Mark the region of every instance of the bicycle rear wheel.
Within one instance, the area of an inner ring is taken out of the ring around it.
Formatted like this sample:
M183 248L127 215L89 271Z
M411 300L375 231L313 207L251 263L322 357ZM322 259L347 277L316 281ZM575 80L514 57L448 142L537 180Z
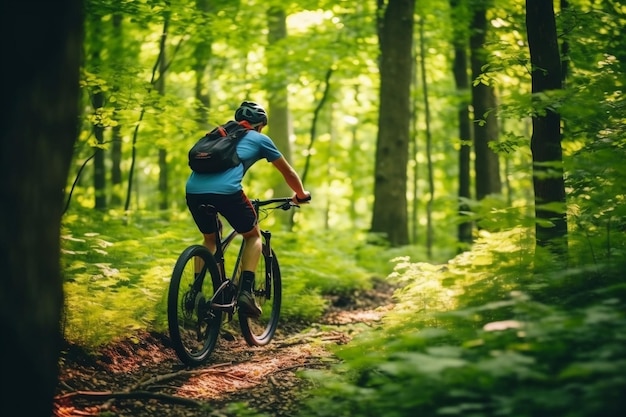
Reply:
M216 289L220 286L221 279L215 259L205 247L200 245L192 245L184 250L179 257L174 267L168 291L168 320L169 332L173 348L181 361L187 365L194 366L201 364L206 360L216 345L222 320L222 311L210 309L210 300ZM204 265L196 277L194 264L196 256L200 258Z
M278 261L273 250L269 253L267 246L263 245L263 254L260 259L256 274L254 293L258 304L262 307L263 314L258 317L251 317L239 311L238 317L243 337L250 346L262 346L268 344L274 336L278 324L282 299L282 287L281 276Z

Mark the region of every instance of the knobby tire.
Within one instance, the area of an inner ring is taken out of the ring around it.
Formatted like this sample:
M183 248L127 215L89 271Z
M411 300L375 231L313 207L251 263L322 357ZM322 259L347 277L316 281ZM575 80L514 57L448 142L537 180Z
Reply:
M263 243L263 251L255 277L255 294L257 302L261 307L263 311L262 315L258 317L251 317L239 311L239 321L242 334L246 342L251 346L263 346L268 344L272 340L278 325L282 300L282 283L279 265L277 258L273 250L271 252L272 256L270 258L267 246ZM266 288L266 272L272 271L270 283L271 289L269 298L262 294Z
M196 366L205 362L215 347L218 339L222 318L222 311L209 309L209 301L220 284L221 279L215 259L203 245L192 245L184 250L179 257L174 267L168 291L168 325L172 346L180 360L187 365ZM199 256L203 261L205 266L196 279L195 275L194 258Z

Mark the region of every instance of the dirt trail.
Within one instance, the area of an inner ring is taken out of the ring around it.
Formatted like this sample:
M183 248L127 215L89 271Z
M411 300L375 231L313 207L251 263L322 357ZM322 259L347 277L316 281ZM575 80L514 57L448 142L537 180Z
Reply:
M307 389L306 382L295 374L300 370L326 368L337 361L330 351L329 346L348 343L362 328L375 324L392 305L392 288L380 281L373 290L349 298L331 300L331 306L320 322L312 325L279 329L272 343L264 347L247 347L234 322L226 326L218 345L205 366L192 369L184 368L168 345L165 335L145 333L102 349L96 357L86 355L73 346L64 351L60 361L61 371L55 404L55 417L80 416L122 416L145 417L159 415L174 417L209 416L234 416L233 404L241 402L258 411L274 417L294 416Z

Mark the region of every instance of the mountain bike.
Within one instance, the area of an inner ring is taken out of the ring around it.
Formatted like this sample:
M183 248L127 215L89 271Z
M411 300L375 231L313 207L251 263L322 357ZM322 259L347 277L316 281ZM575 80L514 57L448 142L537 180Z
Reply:
M216 253L212 254L204 245L192 245L183 250L175 264L169 286L167 306L169 332L173 348L181 362L191 366L200 365L206 361L216 345L222 324L227 319L230 323L237 312L240 330L247 344L251 346L262 346L268 344L274 336L278 324L282 298L282 285L279 264L275 253L271 245L271 231L261 229L262 243L262 254L255 276L254 295L263 312L259 317L250 316L239 310L237 304L241 257L245 243L242 239L231 276L226 275L226 252L238 234L234 229L223 237L220 216L212 205L202 206L216 223ZM250 200L261 222L275 209L286 210L299 207L289 196L264 200Z

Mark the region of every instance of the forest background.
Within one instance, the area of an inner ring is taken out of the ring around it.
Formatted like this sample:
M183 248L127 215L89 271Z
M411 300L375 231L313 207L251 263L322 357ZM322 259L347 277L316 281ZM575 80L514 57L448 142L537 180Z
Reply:
M624 405L625 374L624 257L624 68L626 7L613 0L559 1L552 32L539 39L539 49L558 44L558 86L538 91L536 80L550 72L532 60L528 45L536 28L549 29L553 2L508 0L482 1L277 2L181 1L85 2L85 11L79 135L74 147L61 222L61 242L65 300L63 336L91 348L143 328L164 329L164 297L171 268L181 249L200 240L183 201L188 149L205 131L229 119L244 98L267 104L270 120L268 133L300 173L315 199L295 216L276 219L278 254L289 278L285 320L312 320L324 310L323 294L357 291L370 285L372 274L399 284L396 306L379 328L337 352L345 364L329 374L307 374L319 382L320 394L305 415L437 415L616 415ZM249 173L244 187L250 196L268 197L288 192L268 164L260 162ZM558 135L538 136L542 123L557 116ZM538 160L540 141L551 144L551 159Z

